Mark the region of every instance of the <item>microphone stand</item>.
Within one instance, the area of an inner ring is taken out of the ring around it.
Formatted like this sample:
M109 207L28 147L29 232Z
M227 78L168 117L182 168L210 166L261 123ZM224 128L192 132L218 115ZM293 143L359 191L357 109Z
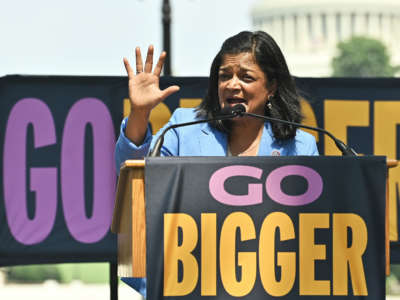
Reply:
M150 157L155 157L160 156L161 147L164 141L164 135L168 130L184 126L192 125L196 124L229 119L239 116L242 117L246 115L249 116L265 120L272 122L276 122L295 126L297 127L309 129L315 131L320 132L329 136L334 142L337 147L341 152L343 156L358 156L357 152L346 144L335 137L329 132L321 128L306 125L295 122L288 121L266 116L250 113L246 113L244 105L239 104L222 113L221 115L215 118L195 121L177 124L172 125L163 130L161 134L158 138L153 148L147 156Z

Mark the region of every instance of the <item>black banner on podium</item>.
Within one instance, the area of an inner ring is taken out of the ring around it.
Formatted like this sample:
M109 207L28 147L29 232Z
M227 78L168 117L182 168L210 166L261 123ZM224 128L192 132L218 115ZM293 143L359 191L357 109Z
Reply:
M290 297L284 299L306 299L311 296L340 299L359 297L366 299L383 299L385 295L385 227L384 223L385 199L386 161L383 157L244 157L240 158L218 157L182 157L178 158L155 158L146 160L147 274L147 299L194 299L200 297L217 297L221 299L234 299L238 297L249 299L271 299L277 297Z

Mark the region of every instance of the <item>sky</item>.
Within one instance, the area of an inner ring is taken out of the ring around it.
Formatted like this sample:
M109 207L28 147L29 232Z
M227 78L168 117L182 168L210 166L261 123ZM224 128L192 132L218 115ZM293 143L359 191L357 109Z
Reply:
M155 55L159 55L162 49L161 0L33 0L0 0L0 76L15 74L44 75L126 75L121 58L126 57L134 64L134 47L139 46L145 51L150 43L155 46ZM243 30L252 30L250 11L253 5L260 0L170 0L172 11L172 26L171 30L172 42L172 71L174 76L207 76L212 60L225 39Z

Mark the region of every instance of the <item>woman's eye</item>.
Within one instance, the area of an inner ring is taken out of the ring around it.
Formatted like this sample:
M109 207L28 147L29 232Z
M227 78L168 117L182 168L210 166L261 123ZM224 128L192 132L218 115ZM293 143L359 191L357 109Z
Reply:
M229 79L230 76L228 74L222 73L223 74L219 74L219 79L224 80Z
M252 81L255 79L253 77L248 75L244 75L244 77L243 77L245 81Z

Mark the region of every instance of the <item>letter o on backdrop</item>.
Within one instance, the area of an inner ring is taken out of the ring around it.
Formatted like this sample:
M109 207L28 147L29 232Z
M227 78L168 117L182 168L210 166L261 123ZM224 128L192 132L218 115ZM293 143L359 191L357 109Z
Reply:
M280 167L271 172L268 176L266 182L266 191L269 197L274 201L280 204L290 206L300 206L308 204L313 202L318 199L322 192L323 188L323 182L321 177L316 171L311 168L305 166L297 165L290 165L286 166ZM308 184L308 188L306 192L300 195L292 196L294 195L288 195L283 192L281 188L281 183L284 178L291 175L295 175L300 176L306 179Z
M96 98L83 98L75 103L71 108L67 117L64 128L61 155L61 181L63 210L68 229L75 239L83 243L94 243L101 240L108 232L111 224L114 198L116 175L113 157L115 142L114 130L111 116L105 104ZM93 187L86 188L93 188L93 211L90 219L85 214L85 195L84 191L85 185L84 167L85 151L85 128L89 125L93 128L93 159L94 173Z

